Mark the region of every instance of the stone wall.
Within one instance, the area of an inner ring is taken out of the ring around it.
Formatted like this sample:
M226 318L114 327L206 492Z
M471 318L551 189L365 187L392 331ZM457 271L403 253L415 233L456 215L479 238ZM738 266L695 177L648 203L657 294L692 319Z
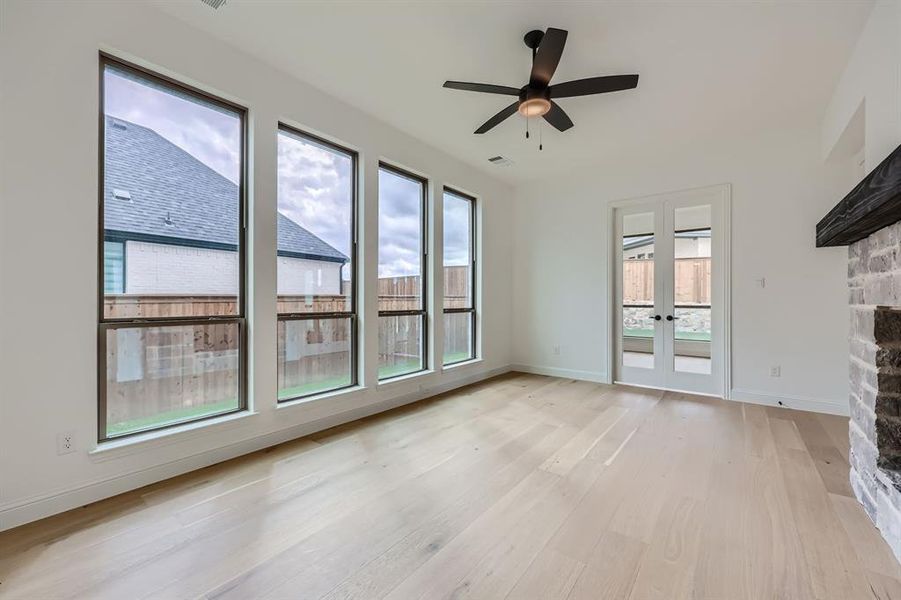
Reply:
M849 296L851 312L850 354L851 403L850 442L851 484L856 496L892 548L897 558L901 559L901 435L901 222L874 233L867 238L852 245L849 250Z

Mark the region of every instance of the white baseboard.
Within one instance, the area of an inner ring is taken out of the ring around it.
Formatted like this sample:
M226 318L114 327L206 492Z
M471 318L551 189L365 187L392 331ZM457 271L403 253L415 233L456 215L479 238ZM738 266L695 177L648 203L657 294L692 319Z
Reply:
M775 395L763 392L732 388L731 400L767 406L778 406L798 410L844 416L849 416L850 412L849 402L839 402L807 397Z
M5 505L0 505L0 531L9 529L186 473L333 427L421 400L442 393L512 371L509 365L475 374L465 376L419 391L357 408L314 421L276 431L260 436L137 471Z
M754 404L789 408L798 410L844 416L849 416L850 408L848 402L839 402L807 397L768 394L764 392L732 388L729 399ZM511 370L529 373L596 382L601 383L612 383L609 377L604 373L535 365L513 364Z
M545 366L518 364L512 364L511 370L534 374L581 380L602 383L611 383L610 379L606 373L591 371L569 369Z

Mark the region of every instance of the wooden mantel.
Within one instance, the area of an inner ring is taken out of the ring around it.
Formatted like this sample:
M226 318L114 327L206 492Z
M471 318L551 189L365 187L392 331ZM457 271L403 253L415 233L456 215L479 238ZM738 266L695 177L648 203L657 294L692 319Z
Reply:
M855 187L816 225L816 247L848 245L864 238L876 231L901 220L901 146L899 146Z

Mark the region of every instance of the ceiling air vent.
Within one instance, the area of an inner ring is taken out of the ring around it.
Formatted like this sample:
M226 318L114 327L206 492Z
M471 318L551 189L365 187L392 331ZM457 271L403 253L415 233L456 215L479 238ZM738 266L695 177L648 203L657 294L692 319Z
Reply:
M513 161L505 157L498 155L488 159L489 162L497 166L509 166L513 164Z
M226 4L227 0L202 0L200 1L214 9L218 9Z

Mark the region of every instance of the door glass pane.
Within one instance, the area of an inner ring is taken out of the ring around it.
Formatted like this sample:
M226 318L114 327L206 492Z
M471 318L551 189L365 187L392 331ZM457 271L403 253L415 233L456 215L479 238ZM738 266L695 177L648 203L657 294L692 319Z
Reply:
M624 367L654 368L654 334L657 323L654 319L654 212L623 215L622 258L622 308L623 314L622 335L622 363Z
M352 362L351 358L352 322L350 318L338 318L283 320L278 321L277 361L278 369L278 400L284 400L307 396L352 385Z
M379 317L379 354L378 373L379 379L386 379L415 372L423 369L422 340L422 326L424 315L394 315Z
M675 208L674 215L674 337L673 366L674 371L704 374L711 374L711 210L709 205Z
M125 327L106 330L106 437L113 437L239 410L239 364L240 330L237 322L225 322L166 326Z

